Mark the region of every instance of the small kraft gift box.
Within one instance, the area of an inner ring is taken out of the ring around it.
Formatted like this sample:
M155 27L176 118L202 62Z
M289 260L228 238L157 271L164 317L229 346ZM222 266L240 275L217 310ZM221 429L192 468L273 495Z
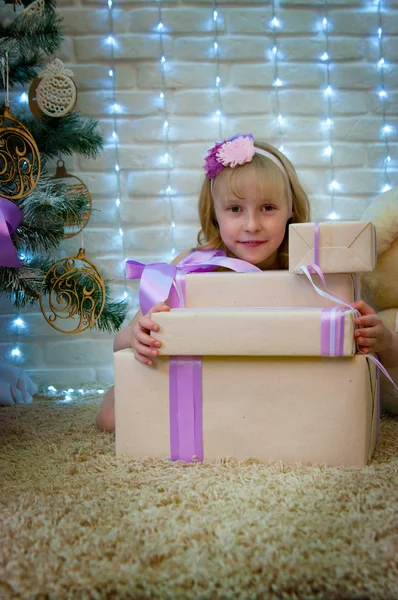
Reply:
M300 267L315 263L320 267L323 273L356 273L372 271L376 265L377 252L376 243L376 233L374 225L370 222L352 221L327 221L329 222L293 224L289 225L289 272L300 273Z
M276 460L291 463L363 466L369 462L376 444L379 424L378 373L376 366L368 357L355 353L354 334L354 312L350 306L358 297L355 272L345 274L343 265L338 262L334 265L340 272L323 275L314 272L317 264L321 266L320 253L313 252L310 282L305 276L285 271L258 271L251 266L250 272L194 272L211 263L200 251L187 258L181 268L168 265L156 276L159 265L139 266L132 278L141 277L140 300L150 306L170 296L171 312L151 314L161 329L154 335L163 342L153 368L137 362L131 349L115 352L115 407L116 453L138 458L153 457L184 461L201 460L212 461L222 457L231 457L241 460L252 457L265 463ZM151 297L150 281L156 282L159 294L159 281L169 281L162 291L163 297ZM294 255L290 258L298 265L299 257ZM368 241L376 251L370 235Z

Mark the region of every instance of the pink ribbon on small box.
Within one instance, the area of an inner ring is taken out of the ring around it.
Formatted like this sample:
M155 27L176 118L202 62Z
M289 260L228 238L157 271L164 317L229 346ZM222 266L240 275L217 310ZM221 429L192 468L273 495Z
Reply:
M13 267L20 268L21 264L19 260L11 239L11 235L16 229L22 220L23 218L23 214L19 207L11 201L5 198L0 196L0 267Z

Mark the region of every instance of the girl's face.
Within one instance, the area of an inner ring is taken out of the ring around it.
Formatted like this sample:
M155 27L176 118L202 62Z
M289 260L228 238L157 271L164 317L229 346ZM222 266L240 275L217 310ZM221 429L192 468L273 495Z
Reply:
M289 211L288 200L284 197L274 197L266 190L266 186L259 185L257 172L252 166L246 166L239 174L239 197L232 192L230 182L232 174L232 169L226 168L219 174L214 182L213 195L215 210L221 238L228 249L235 257L246 261L262 269L269 269L276 265L277 252L284 239L287 221L294 215Z

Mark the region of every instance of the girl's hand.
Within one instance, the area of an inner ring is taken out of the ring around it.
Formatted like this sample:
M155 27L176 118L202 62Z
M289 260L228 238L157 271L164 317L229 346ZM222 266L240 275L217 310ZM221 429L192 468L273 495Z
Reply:
M151 320L151 313L158 312L168 311L171 309L163 302L159 302L145 315L140 317L137 323L132 327L133 331L133 338L131 346L134 352L135 359L144 364L149 365L153 365L153 360L158 354L157 347L158 349L161 345L160 341L150 335L150 331L159 331L159 326Z
M351 305L361 313L361 317L355 318L355 325L360 327L354 331L355 338L360 350L364 353L382 352L388 349L392 343L392 332L384 326L382 322L373 309L361 300L356 302Z

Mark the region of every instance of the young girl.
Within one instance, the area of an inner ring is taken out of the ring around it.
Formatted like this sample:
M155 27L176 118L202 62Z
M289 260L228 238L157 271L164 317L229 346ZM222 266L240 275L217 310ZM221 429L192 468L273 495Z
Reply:
M295 169L288 159L274 147L268 144L255 142L251 134L235 136L209 150L204 166L206 174L200 194L199 209L201 229L198 235L198 245L196 249L223 249L227 256L247 261L263 270L288 268L288 227L291 222L301 223L310 221L310 210L308 198L299 182ZM144 316L140 310L129 324L117 333L114 343L114 351L132 347L136 360L151 367L161 344L150 332L158 330L158 326L151 320L151 313L171 310L165 303L159 302ZM366 329L356 329L357 340L364 352L385 352L388 356L393 344L398 358L398 338L392 343L393 334L383 326L370 307L358 301L354 306L364 315L356 321ZM114 390L112 386L105 396L96 420L98 428L114 432ZM192 251L188 250L180 255L173 261L174 265Z

